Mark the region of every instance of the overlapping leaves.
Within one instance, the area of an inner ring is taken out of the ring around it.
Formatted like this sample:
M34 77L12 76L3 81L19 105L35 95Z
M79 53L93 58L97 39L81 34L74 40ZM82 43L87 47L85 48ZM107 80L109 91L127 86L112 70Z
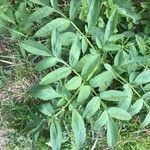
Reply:
M106 10L106 18L100 12L106 4L101 1L94 0L92 1L85 1L88 5L85 15L86 21L80 23L84 26L83 28L75 24L79 21L79 19L80 7L84 1L78 0L71 0L69 10L69 17L65 16L59 9L58 1L51 0L50 3L37 0L36 1L30 0L33 3L41 6L29 15L27 22L37 23L53 14L53 13L57 14L53 19L49 20L49 19L39 27L34 34L35 40L33 40L33 37L20 43L20 48L25 50L31 54L29 55L38 55L35 67L35 71L45 71L43 76L39 80L39 84L28 89L28 94L33 97L40 100L39 112L47 119L48 117L48 124L50 131L50 144L53 150L60 150L64 142L63 137L66 133L68 137L66 141L69 142L70 138L70 134L73 135L73 139L76 149L82 149L86 143L86 133L89 130L100 132L104 126L107 131L107 143L112 149L116 145L118 138L118 126L116 120L125 121L129 121L133 116L138 114L143 108L148 110L148 114L146 114L141 125L143 128L150 124L150 108L148 103L150 90L149 81L150 83L149 56L149 47L144 43L149 43L149 37L143 40L142 35L132 34L129 32L120 34L116 33L123 30L124 26L121 21L119 25L119 13L131 18L135 22L140 18L134 14L136 13L116 1L112 1L114 5L110 11ZM99 17L104 20L103 25L99 25ZM93 127L89 129L88 123Z

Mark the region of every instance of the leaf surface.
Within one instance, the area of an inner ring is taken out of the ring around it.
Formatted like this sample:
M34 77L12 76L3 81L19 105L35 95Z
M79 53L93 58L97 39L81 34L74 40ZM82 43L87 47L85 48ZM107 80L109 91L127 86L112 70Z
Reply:
M64 78L71 74L72 71L71 68L67 67L63 67L59 68L51 72L44 77L42 78L40 83L41 85L45 85L55 82Z
M70 25L70 21L66 19L62 18L57 18L48 23L36 32L35 35L37 37L45 37L51 34L54 29L56 29L60 32L65 31Z
M84 142L85 144L86 136L86 131L84 122L82 117L76 109L73 109L72 114L72 123L71 123L74 136L76 145L78 150L79 149L83 146Z

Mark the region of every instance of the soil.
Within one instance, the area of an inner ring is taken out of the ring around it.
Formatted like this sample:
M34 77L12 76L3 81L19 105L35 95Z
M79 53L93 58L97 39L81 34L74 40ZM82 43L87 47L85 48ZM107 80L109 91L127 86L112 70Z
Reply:
M0 129L0 150L6 150L5 145L6 147L7 139L7 135L8 133L6 129Z

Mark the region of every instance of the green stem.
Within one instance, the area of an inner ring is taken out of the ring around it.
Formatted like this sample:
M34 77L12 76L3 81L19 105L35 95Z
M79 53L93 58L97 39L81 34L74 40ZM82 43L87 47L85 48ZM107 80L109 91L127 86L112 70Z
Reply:
M62 13L61 12L56 10L56 12L66 19L70 21L70 22L74 27L86 40L91 48L97 51L93 45L89 40L75 24ZM134 92L138 97L142 98L142 97L134 87L123 78L116 72L115 72L118 77L124 82L129 85ZM72 69L74 72L76 74L82 78L82 76L75 71L71 66L65 63L68 67L72 68ZM149 109L150 109L149 105L145 102L144 103L148 110ZM91 87L94 94L97 95L97 94L93 88L94 87ZM108 107L101 101L102 104L104 108ZM104 63L103 61L102 63Z
M68 106L74 98L75 98L79 91L79 88L70 99L71 100L69 100L65 98L63 99L67 100L67 104L61 108L61 110L56 113L55 116L55 117L59 115L67 106L68 108Z
M114 71L115 74L124 82L129 85L129 86L139 98L143 98L142 97L134 87L129 83L128 82L127 80L126 80L122 77L116 72ZM150 111L150 107L144 100L143 102L146 108Z
M84 83L87 83L83 78L77 71L64 61L60 59L59 58L59 62L60 62L67 66L71 68L74 73L82 79ZM104 109L108 108L107 107L105 103L101 100L100 101ZM89 85L91 84L88 84L91 88L94 94L99 97L98 94L97 94L92 86Z

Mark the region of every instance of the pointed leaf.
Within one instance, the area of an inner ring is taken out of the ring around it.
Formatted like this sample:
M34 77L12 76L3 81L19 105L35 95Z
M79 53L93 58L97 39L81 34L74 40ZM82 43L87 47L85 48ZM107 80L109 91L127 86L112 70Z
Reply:
M132 116L129 114L131 113L129 113L125 110L121 108L117 107L110 107L107 111L109 115L117 119L124 120L130 120Z
M51 104L50 103L47 103L40 105L39 111L44 114L50 117L50 115L51 117L54 112L54 110Z
M76 76L74 77L65 84L65 87L69 90L74 90L78 88L81 84L82 80L79 76Z
M31 53L35 55L47 56L51 56L50 50L44 45L40 43L30 40L27 40L23 41L20 45L22 48Z
M70 73L71 75L71 70L72 72L71 68L67 67L62 67L55 70L56 71L51 72L44 77L42 79L40 83L40 84L45 85L55 82L61 79L67 77Z
M35 66L35 70L38 71L42 71L48 68L52 67L56 65L58 61L57 58L53 57L49 57L44 59L43 60L38 62Z
M98 20L100 10L100 6L101 0L92 0L89 5L89 9L87 17L88 27L90 29L94 26L95 26Z
M77 98L77 102L80 104L84 102L89 96L91 91L91 87L87 85L83 85L82 87L81 85L80 91Z
M138 35L135 35L136 39L136 41L140 50L141 53L144 54L145 54L146 50L146 45L143 39L141 39L143 38Z
M110 147L113 148L116 144L118 140L118 128L115 122L110 118L109 119L107 123L107 142Z
M83 67L81 75L88 81L93 75L96 71L97 70L99 65L100 59L99 55L93 55L90 60L87 61Z
M59 38L60 34L59 33L55 28L52 32L51 41L52 51L54 55L54 56L59 57L61 57L62 50L61 43Z
M71 123L74 136L76 145L78 150L79 149L83 146L83 145L86 139L86 131L84 122L82 117L76 109L73 109L72 114L72 123Z
M114 77L113 78L113 74L109 71L106 71L96 76L90 80L90 85L95 88L95 87L99 87L101 91L103 91L108 87L109 87L112 82Z
M78 62L81 51L81 45L80 40L76 35L76 38L75 38L70 51L69 58L69 62L72 67L74 67Z
M83 36L82 38L82 53L84 54L86 51L88 47L88 45L87 41Z
M127 98L120 100L118 105L119 105L120 108L127 110L129 109L132 99L133 95L133 92L131 88L127 83L125 86L124 84L124 90L125 88L124 92L126 92L127 96Z
M57 9L58 5L58 0L50 0L51 4L53 8Z
M60 97L61 96L57 93L56 92L52 87L48 86L38 85L36 85L32 87L28 90L28 94L36 98L39 98L46 101L47 100L48 100Z
M143 128L150 124L150 111L146 116L144 120L141 125Z
M86 107L83 113L83 117L87 118L87 119L94 115L100 107L100 98L98 97L93 97L88 103L86 106Z
M138 84L139 85L144 84L150 82L150 70L144 70L143 72L138 75L134 81L134 83Z
M52 146L52 150L61 150L62 138L63 140L62 136L62 132L60 124L57 119L53 119L51 124L50 131L50 142Z
M112 43L108 43L106 44L102 47L103 51L109 52L110 51L117 51L121 50L122 46L121 48L121 45L119 45Z
M141 97L145 100L149 100L150 98L150 91L146 93Z
M74 20L76 17L78 15L81 4L81 0L71 0L70 5L69 16L70 20Z
M107 90L109 91L105 91L101 93L100 94L100 98L104 100L111 101L117 101L127 98L128 95L124 92L115 90Z
M107 41L110 36L114 33L117 23L117 12L118 11L114 10L111 15L107 23L105 31L104 40L105 41Z
M35 22L34 21L36 22L39 21L39 20L44 18L52 14L53 14L54 10L54 9L48 6L44 6L46 7L39 8L34 12L30 15L27 21L31 22Z
M108 120L108 116L107 111L104 111L101 115L96 121L94 124L94 130L99 132L102 127L106 124Z
M36 32L35 35L37 37L44 37L50 35L54 29L56 29L60 32L65 31L70 25L70 21L66 19L62 18L57 18L55 19L54 19L50 22L48 23Z
M60 36L60 40L63 46L70 46L74 40L76 36L73 32L64 32L66 33L62 33Z
M137 115L135 114L139 113L142 108L143 104L143 99L141 99L137 100L130 108L129 111L132 116Z

